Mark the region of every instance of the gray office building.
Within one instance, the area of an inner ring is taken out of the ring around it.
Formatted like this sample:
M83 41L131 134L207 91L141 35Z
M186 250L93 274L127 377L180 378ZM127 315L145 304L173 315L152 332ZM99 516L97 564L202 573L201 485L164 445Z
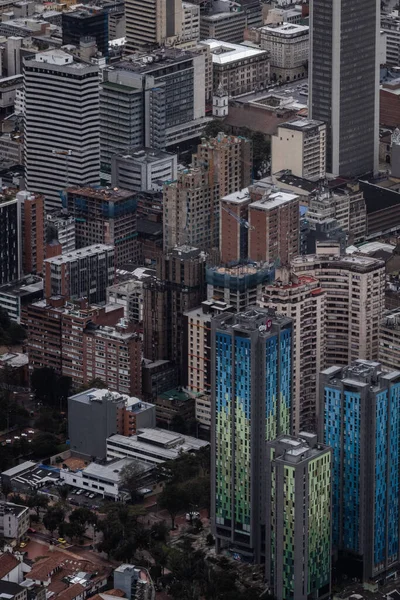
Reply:
M379 44L380 4L374 0L355 0L351 2L344 0L310 0L310 19L309 104L310 118L325 121L327 125L327 171L336 175L355 177L377 171L378 166L379 122Z
M68 433L70 441L70 448L72 452L79 455L96 459L105 459L107 452L107 445L106 441L109 436L119 433L127 436L135 434L138 427L155 427L155 406L132 397L103 389L92 388L68 398Z

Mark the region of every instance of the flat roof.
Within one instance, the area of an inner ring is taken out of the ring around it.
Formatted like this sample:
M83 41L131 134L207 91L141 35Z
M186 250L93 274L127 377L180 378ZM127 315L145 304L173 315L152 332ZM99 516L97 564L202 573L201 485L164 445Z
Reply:
M234 204L244 204L244 203L249 201L250 197L249 189L247 188L243 188L243 189L232 193L225 196L221 198L221 202L226 202Z
M88 465L82 472L83 476L86 475L98 477L98 478L115 483L119 483L121 470L125 467L130 465L133 463L137 464L139 462L141 467L143 467L143 471L147 471L152 468L147 464L131 458L123 458L121 459L117 459L103 465L93 462Z
M264 55L267 57L268 55L267 51L238 44L212 39L201 40L200 44L208 45L211 51L213 64L223 65L246 59Z
M3 472L0 474L10 477L17 475L22 472L25 471L32 469L36 467L36 463L32 461L26 461L22 463Z
M88 186L86 187L70 187L66 189L66 192L72 194L85 196L98 199L104 201L118 202L134 196L136 192L117 187L94 187Z
M57 264L63 264L77 260L83 258L91 256L107 251L109 252L114 251L114 246L105 244L97 244L79 249L66 254L62 254L51 258L45 259L44 263Z
M304 34L309 32L309 26L305 25L301 25L293 23L284 22L283 24L275 26L269 25L261 27L261 32L277 33L283 36L289 36L295 35Z
M253 202L248 206L251 208L267 211L277 207L294 200L298 200L298 195L288 193L280 191L279 192L273 193L266 197L264 197L260 200Z
M303 131L310 130L320 126L325 125L323 121L316 120L304 118L295 118L295 119L279 125L280 128Z

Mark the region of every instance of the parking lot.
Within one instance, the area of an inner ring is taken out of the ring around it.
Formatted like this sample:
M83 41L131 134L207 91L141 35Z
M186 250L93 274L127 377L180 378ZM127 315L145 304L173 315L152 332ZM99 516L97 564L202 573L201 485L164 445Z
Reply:
M92 492L70 488L70 492L68 498L68 503L73 506L84 506L92 509L93 510L97 510L100 506L104 499L101 495Z

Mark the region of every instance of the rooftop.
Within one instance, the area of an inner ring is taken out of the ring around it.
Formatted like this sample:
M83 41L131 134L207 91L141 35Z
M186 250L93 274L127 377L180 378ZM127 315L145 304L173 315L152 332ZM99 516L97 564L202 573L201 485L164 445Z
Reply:
M142 471L147 471L151 468L148 464L129 458L125 458L121 459L117 459L104 464L100 464L93 462L88 465L83 471L83 476L92 476L97 477L102 480L114 483L119 483L121 476L121 470L125 467L129 466L134 462L142 468Z
M91 246L85 247L66 254L46 259L45 259L44 263L55 264L64 264L99 254L103 252L109 252L114 251L114 246L103 244L96 244Z
M2 579L19 564L19 560L12 554L8 552L3 553L5 554L0 555L0 579Z
M134 196L135 192L116 187L111 188L107 187L89 187L85 187L67 188L66 192L69 194L79 195L98 199L104 201L118 202Z
M213 39L208 39L200 41L200 43L209 46L211 51L213 64L223 65L247 59L264 56L266 59L268 55L267 51L239 44L235 44Z
M3 510L5 514L13 514L16 516L18 516L24 512L27 511L29 512L29 508L28 510L27 507L20 505L15 504L11 502L0 502L2 512Z
M318 254L314 254L310 255L305 255L294 257L291 264L294 268L311 263L319 264L323 264L325 268L329 267L334 268L341 268L364 272L368 272L377 268L384 268L385 263L378 259L364 255L358 254L346 255Z
M43 279L36 276L30 275L16 282L6 284L0 287L0 295L6 295L22 297L34 293L40 293L43 289Z
M237 314L229 313L223 313L214 317L214 321L218 330L228 330L239 331L247 333L253 331L258 331L263 337L272 334L276 334L277 329L291 326L292 320L285 316L278 313L274 309L255 307L250 307L245 311Z
M0 599L6 600L10 600L16 595L22 592L24 588L19 585L19 584L12 582L0 580Z
M178 48L163 48L150 53L139 52L126 56L120 61L114 64L110 69L115 70L124 70L131 71L142 74L150 73L168 66L172 66L180 62L192 60L193 55L190 52L182 50Z
M269 25L261 27L261 32L277 34L284 37L289 37L303 35L309 32L309 27L305 25L301 25L292 23L283 23L278 25Z
M278 126L281 128L300 131L307 131L323 126L324 122L316 120L303 118L297 118L280 125Z
M6 365L13 368L19 368L29 364L29 359L27 354L19 353L7 353L0 356L0 365L4 366Z
M90 404L94 402L108 402L122 404L132 412L138 414L153 406L152 404L143 401L138 398L116 392L103 389L92 388L88 390L77 394L68 399L85 404Z
M122 153L114 155L114 158L129 160L133 162L140 163L144 163L148 164L162 160L171 159L176 156L175 154L161 150L150 148L142 147L144 148L134 148L130 149L127 153Z
M275 193L271 193L265 196L260 200L253 202L249 206L250 208L267 211L276 208L294 200L298 200L298 196L293 194L288 193L281 191Z
M286 463L301 463L312 459L321 454L321 452L327 450L326 446L316 443L316 435L300 432L298 437L283 434L269 444L275 448L275 461Z

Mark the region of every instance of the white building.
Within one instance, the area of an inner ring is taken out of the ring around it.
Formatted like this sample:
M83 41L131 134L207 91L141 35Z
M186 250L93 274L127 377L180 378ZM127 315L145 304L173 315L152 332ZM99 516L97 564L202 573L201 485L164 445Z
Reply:
M311 180L317 180L325 178L326 172L326 124L320 121L315 121L303 118L298 118L278 126L276 135L272 135L272 166L271 171L273 174L286 169L290 170L293 175Z
M234 96L251 92L264 88L269 80L269 54L264 50L243 45L230 43L214 39L207 39L200 42L209 47L212 55L213 71L213 89L216 93L221 86L230 96Z
M137 148L130 153L118 154L114 155L111 160L111 181L112 185L126 189L136 191L162 190L163 182L168 181L175 180L177 176L177 155L160 150L145 148Z
M385 265L383 261L366 256L356 255L341 256L335 243L324 242L317 245L317 253L312 255L298 256L291 261L291 269L295 274L312 276L318 279L321 287L326 293L326 356L325 363L328 367L335 365L348 365L358 358L377 361L379 344L379 329L384 307L385 295Z
M115 304L124 306L124 318L131 322L139 323L143 323L143 284L145 280L155 274L154 270L139 267L132 272L132 279L126 280L107 288L107 304Z
M319 372L325 368L325 352L326 334L325 330L326 312L326 296L318 280L314 277L306 275L296 276L291 275L288 269L277 270L275 281L265 287L263 298L259 303L263 308L273 308L279 313L291 318L293 322L293 427L295 436L302 430L315 430L318 405L319 377Z
M168 460L173 460L179 457L182 452L192 452L197 451L209 445L208 443L199 439L174 432L158 428L145 428L140 430L137 434L129 437L117 434L110 436L107 440L107 460L112 460L116 458L135 458L152 465L160 464Z
M3 538L20 540L26 533L29 527L29 508L9 502L0 501L0 537Z
M92 462L85 469L77 471L72 471L65 469L61 469L60 476L64 483L72 487L91 492L95 494L101 494L103 498L107 497L116 500L124 500L130 495L126 492L122 490L121 479L121 469L134 463L139 465L143 472L143 475L151 469L147 464L129 459L123 458L124 459L114 460L103 465Z
M45 195L47 207L61 208L60 191L69 186L90 186L99 184L100 158L99 90L98 67L80 62L62 50L55 49L37 54L33 57L24 59L24 90L25 104L24 127L24 145L26 177L26 186L29 191Z
M277 81L290 81L307 77L307 65L309 54L309 27L304 25L300 25L293 23L284 23L275 25L261 27L261 48L268 51L270 58L270 68L271 78Z

